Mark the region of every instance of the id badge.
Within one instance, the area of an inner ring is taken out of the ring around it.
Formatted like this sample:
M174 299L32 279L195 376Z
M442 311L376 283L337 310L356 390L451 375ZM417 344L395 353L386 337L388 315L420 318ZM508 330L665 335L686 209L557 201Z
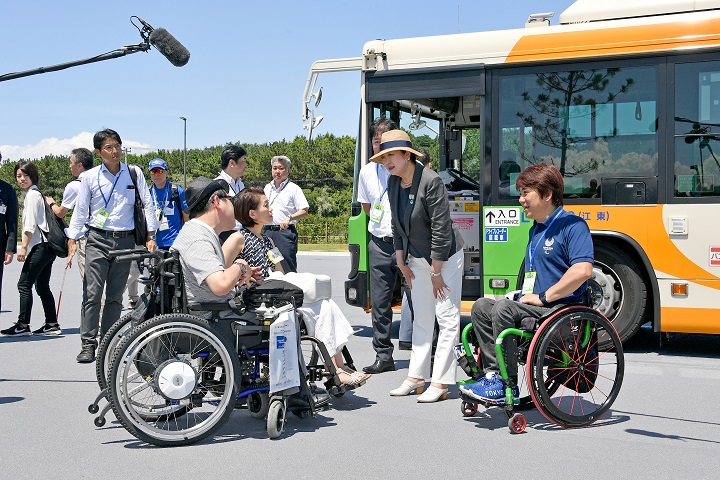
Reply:
M370 221L376 223L380 223L382 219L384 212L384 208L382 204L376 203L372 205L370 212Z
M267 252L267 255L270 260L276 265L281 262L284 258L284 257L281 253L277 247L275 247Z
M532 271L530 272L526 272L525 275L522 290L523 295L529 294L533 293L536 277L537 272Z
M8 207L4 204L1 204L0 202L0 214L6 214L7 208Z
M164 215L167 216L165 217L174 215L175 211L173 206L166 206L164 210Z
M109 217L109 213L104 209L100 209L93 218L91 225L96 228L103 228Z
M167 217L163 217L160 221L159 231L163 231L168 229L169 228L168 221Z

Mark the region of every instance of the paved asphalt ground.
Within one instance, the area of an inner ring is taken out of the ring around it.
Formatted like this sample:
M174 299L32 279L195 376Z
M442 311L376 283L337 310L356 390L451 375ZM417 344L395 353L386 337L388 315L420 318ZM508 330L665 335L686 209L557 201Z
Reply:
M481 411L473 418L463 418L456 388L448 400L434 404L416 404L416 396L393 398L387 392L401 383L407 372L409 352L396 351L397 371L374 376L366 385L333 401L333 408L307 420L289 416L283 436L276 440L268 440L264 421L253 419L246 410L237 410L215 436L193 446L162 449L139 442L118 423L110 412L106 426L97 429L87 409L98 391L93 366L74 362L80 346L78 331L81 285L76 268L67 273L60 313L63 337L0 338L0 479L65 479L88 478L114 479L263 478L500 478L554 478L718 479L720 464L720 336L674 335L669 343L659 348L659 337L646 328L627 345L625 382L619 396L609 413L590 428L566 430L548 423L537 411L528 412L528 428L522 436L509 434L506 415L500 410ZM306 254L299 257L299 270L331 275L334 297L357 331L349 346L359 368L372 362L370 315L344 304L343 283L350 264L346 254ZM15 287L21 266L15 261L4 270L2 329L15 321L19 304ZM63 274L59 260L52 277L53 290L59 292ZM31 328L41 326L40 304L36 301Z

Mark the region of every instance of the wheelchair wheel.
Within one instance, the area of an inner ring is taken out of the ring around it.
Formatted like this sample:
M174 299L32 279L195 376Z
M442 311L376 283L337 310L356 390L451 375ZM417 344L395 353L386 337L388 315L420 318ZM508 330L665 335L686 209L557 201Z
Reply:
M99 344L96 355L96 377L101 390L107 388L107 380L112 359L115 350L125 334L129 332L132 327L132 315L128 313L115 322L105 334Z
M142 323L125 336L116 349L110 371L109 384L113 411L124 427L140 440L160 446L184 445L196 442L210 435L225 422L234 409L238 389L235 375L240 371L238 357L229 341L214 326L199 318L189 315L171 314L159 316Z
M267 418L267 431L269 438L274 439L279 437L284 429L286 410L284 401L280 400L273 400L270 405Z
M268 413L269 409L269 394L266 392L256 392L249 395L247 399L247 405L251 415L253 418L262 419L266 417Z
M615 329L609 320L594 310L584 307L572 307L569 311L561 312L541 325L533 339L528 356L527 376L531 381L531 395L541 413L552 422L565 427L579 427L591 424L608 410L618 395L624 375L624 359L622 345ZM610 339L612 348L603 352L599 343L599 338Z

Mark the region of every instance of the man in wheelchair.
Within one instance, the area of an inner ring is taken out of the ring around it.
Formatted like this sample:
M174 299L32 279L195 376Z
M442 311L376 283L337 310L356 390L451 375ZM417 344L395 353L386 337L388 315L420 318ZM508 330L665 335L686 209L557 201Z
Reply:
M527 317L538 318L563 305L583 303L588 280L592 274L594 259L593 243L588 226L582 218L567 212L562 207L564 184L560 171L551 164L530 165L516 178L516 186L520 194L519 202L523 208L525 216L534 221L529 234L529 240L525 256L525 272L521 294L518 300L479 298L472 307L471 317L473 328L480 345L482 363L485 375L475 383L460 386L461 391L472 398L501 404L505 402L505 389L499 374L500 369L495 347L495 342L501 332L508 328L521 328L521 321ZM517 375L517 345L514 335L504 337L503 343L508 376L514 397L518 398Z

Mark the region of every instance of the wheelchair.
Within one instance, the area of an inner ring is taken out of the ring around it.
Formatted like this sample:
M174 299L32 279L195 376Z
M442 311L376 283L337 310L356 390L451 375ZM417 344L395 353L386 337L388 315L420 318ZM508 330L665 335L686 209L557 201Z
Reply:
M496 402L479 400L460 391L462 414L467 417L475 415L479 406L503 408L508 417L508 427L512 433L523 433L528 421L522 412L536 407L548 421L565 428L584 427L598 420L611 406L619 393L624 375L624 359L622 343L612 323L598 311L579 303L556 308L539 318L529 317L523 319L519 328L509 328L500 333L495 344L505 395L505 400ZM471 379L459 382L465 384L474 383L483 376L482 361L472 324L468 324L462 331L460 344L455 351L458 363ZM517 382L510 381L507 370L506 355L516 355L518 370ZM517 344L516 353L506 352L503 346L505 339L514 340ZM519 396L513 395L513 385L518 387Z
M111 408L122 425L139 440L159 446L188 445L207 437L223 425L235 408L247 408L253 418L265 419L269 438L279 438L284 428L288 412L304 418L330 407L316 383L322 381L328 394L339 396L360 385L346 385L341 383L325 346L316 338L300 334L300 321L296 320L300 385L270 394L269 332L272 324L284 313L294 314L302 299L302 291L287 283L270 290L261 286L246 290L241 298L215 303L190 303L185 296L182 273L177 252L148 252L144 250L115 251L116 262L146 259L148 291L131 313L125 315L105 333L98 349L96 371L101 392L89 409L92 414L99 411L98 403L103 397L109 401L95 421L97 427L105 424L104 414ZM209 319L198 317L197 312L211 312ZM352 365L352 359L345 349L346 363Z

